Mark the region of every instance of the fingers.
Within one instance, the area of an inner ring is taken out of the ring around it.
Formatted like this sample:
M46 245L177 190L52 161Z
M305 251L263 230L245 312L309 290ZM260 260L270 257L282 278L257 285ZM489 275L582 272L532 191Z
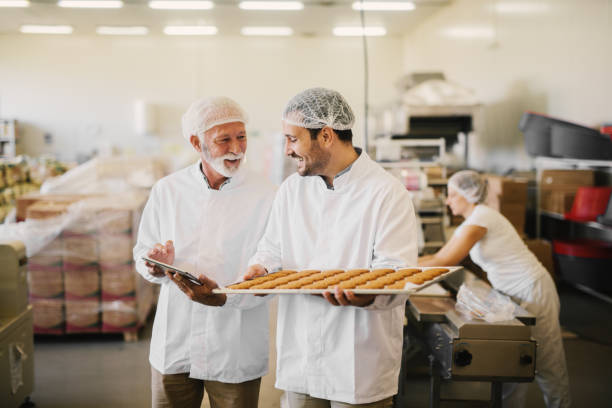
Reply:
M218 288L218 284L214 281L202 274L198 275L198 280L203 284L198 289L199 292L203 292L203 294L208 295L209 295L213 294L212 290L216 288Z
M324 298L331 304L335 306L339 306L340 305L332 293L328 292L324 292L323 295Z
M168 271L164 272L168 278L173 281L180 290L186 294L189 298L193 298L194 294L192 289L184 279L177 274L173 274Z
M340 305L344 306L351 305L351 303L347 299L343 290L338 287L336 287L334 292L337 301Z
M257 264L255 265L251 265L244 276L244 280L249 280L259 276L263 276L263 275L267 274L267 270L262 266Z

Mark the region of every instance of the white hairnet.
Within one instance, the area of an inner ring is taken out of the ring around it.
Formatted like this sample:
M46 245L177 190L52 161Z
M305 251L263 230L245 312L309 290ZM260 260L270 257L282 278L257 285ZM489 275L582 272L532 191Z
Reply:
M342 95L336 91L323 88L310 88L294 96L288 103L284 110L282 117L283 121L291 125L311 129L321 129L328 126L336 130L346 130L351 129L354 123L354 115L352 109Z
M201 141L206 131L216 126L233 122L241 122L246 124L248 120L247 115L237 102L227 97L211 97L199 99L192 103L182 118L182 133L184 138L189 141L191 136L196 135Z
M463 170L452 175L448 181L448 186L452 187L464 197L469 203L480 203L485 200L487 193L487 181L480 174L475 171L469 170Z

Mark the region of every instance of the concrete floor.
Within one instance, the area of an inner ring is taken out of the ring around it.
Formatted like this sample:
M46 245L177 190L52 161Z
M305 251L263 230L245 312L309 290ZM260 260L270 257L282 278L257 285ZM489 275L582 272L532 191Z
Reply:
M37 337L35 341L35 389L31 400L41 408L150 407L150 371L148 357L151 322L141 331L140 341L133 343L125 343L122 336L104 336L98 335L58 337ZM611 406L610 368L612 364L612 305L563 285L560 289L562 304L561 322L565 329L578 335L566 339L565 345L569 369L573 406L594 408ZM259 407L264 408L278 408L281 392L274 388L274 375L275 353L271 343L271 372L263 379ZM423 375L412 375L407 385L414 397L409 407L428 407L428 379ZM527 406L537 408L544 406L537 384L531 383L529 389ZM275 302L270 313L275 317ZM202 407L209 407L206 401Z

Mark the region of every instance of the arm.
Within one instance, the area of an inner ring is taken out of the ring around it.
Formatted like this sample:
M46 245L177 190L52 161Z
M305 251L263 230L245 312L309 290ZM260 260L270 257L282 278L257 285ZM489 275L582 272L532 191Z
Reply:
M452 266L457 265L468 255L470 250L479 240L483 238L487 231L487 228L474 225L466 225L460 228L443 247L436 254L420 257L418 261L418 266Z
M167 254L162 254L162 246L159 242L163 242L161 236L159 225L160 221L158 207L158 183L153 188L142 214L138 234L137 242L133 250L133 255L136 269L143 278L153 283L161 284L169 281L160 270L153 268L142 260L141 256L149 256L153 255L155 259L168 263L165 261ZM172 262L174 259L174 248L172 248ZM162 255L164 259L160 257Z
M272 209L263 235L258 243L256 252L250 259L248 263L249 267L244 276L244 279L251 279L254 277L263 275L281 268L282 264L281 253L281 244L280 242L281 230L280 226L282 222L281 218L282 216L281 208L284 194L282 190L278 190L272 206Z
M392 191L386 195L381 205L376 223L377 229L372 250L372 258L371 265L372 269L401 267L415 264L417 255L416 219L410 196L403 187ZM348 305L364 307L374 310L379 309L391 309L402 304L407 300L406 296L386 295L356 295L351 291L343 291L337 288L334 293L325 293L325 298L333 305Z
M415 212L410 195L402 186L401 191L392 193L383 203L380 216L377 222L379 223L373 254L372 268L394 268L410 266L416 264L418 254L417 225ZM390 309L405 304L408 296L400 295L382 295L377 297L367 309Z

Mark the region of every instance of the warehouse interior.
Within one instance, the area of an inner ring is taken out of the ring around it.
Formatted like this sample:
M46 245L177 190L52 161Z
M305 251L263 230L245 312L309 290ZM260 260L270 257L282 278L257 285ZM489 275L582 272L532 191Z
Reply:
M103 1L0 0L0 345L0 405L8 407L152 407L150 351L161 286L137 270L136 249L143 214L159 181L195 164L201 156L184 137L184 116L194 100L221 95L237 101L247 114L248 146L242 168L279 187L296 171L295 161L288 157L282 111L293 96L315 86L339 91L354 111L353 143L408 190L414 210L419 260L434 255L449 242L464 220L449 208L450 177L464 170L475 170L489 186L485 205L505 217L554 283L560 303L559 319L573 406L605 407L612 396L607 373L612 359L610 314L612 310L612 145L612 0L518 0L270 1L258 10L252 1L159 2L143 0ZM455 304L461 286L471 282L495 293L494 271L482 269L472 253L457 268L411 292L406 303L397 395L393 395L393 407L501 406L503 384L528 383L524 407L546 407L534 362L540 346L530 334L537 321L514 297L512 323L487 321L484 314L461 315ZM501 341L521 342L532 354L512 373L501 351L493 354L486 372L471 373L457 356L473 338L461 338L475 322L491 329L469 347ZM294 294L269 296L269 364L259 390L259 408L288 407L283 389L276 388L278 299ZM432 340L443 328L457 347L447 357ZM350 269L350 265L296 266L287 269ZM243 270L225 284L242 281Z

